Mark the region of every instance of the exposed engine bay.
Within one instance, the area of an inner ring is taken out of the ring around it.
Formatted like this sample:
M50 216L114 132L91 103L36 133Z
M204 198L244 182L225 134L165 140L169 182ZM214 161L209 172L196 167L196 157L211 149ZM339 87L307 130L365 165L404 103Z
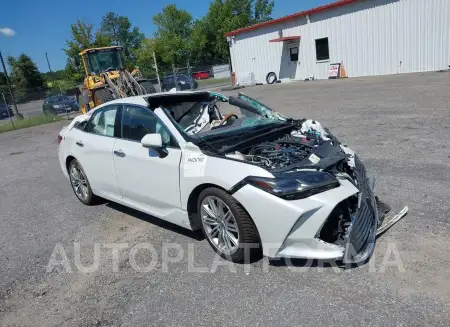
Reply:
M301 144L302 140L298 140L293 137L287 136L274 142L266 142L253 147L249 152L249 157L252 162L269 169L277 169L289 166L289 165L300 162L310 155L313 149L311 146L305 144Z
M244 147L238 151L225 154L229 158L246 161L260 166L265 169L276 172L280 172L304 168L319 169L326 169L335 168L340 172L349 172L348 165L352 166L352 152L346 153L344 148L339 143L331 134L322 127L320 123L312 120L297 121L291 132L263 142Z

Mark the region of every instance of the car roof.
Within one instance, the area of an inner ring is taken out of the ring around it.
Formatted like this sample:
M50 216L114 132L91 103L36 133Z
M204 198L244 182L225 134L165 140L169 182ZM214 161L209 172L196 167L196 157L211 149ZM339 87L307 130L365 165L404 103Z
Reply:
M133 104L145 106L148 106L150 102L157 103L161 100L167 101L168 100L172 100L176 101L177 98L181 99L186 97L190 95L205 96L209 96L209 92L205 90L194 91L186 90L188 91L166 92L160 92L149 94L129 97L117 99L107 102L96 108L100 108L108 105L117 104Z

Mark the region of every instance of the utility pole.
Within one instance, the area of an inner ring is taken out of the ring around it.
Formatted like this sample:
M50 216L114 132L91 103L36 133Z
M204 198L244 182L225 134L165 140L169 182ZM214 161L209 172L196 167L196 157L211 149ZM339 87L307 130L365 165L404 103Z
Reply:
M160 88L160 92L162 92L161 88L161 84L158 68L156 58L155 52L153 51L154 68L155 68L157 76L158 83Z
M48 53L47 52L45 53L48 66L50 72L52 72L49 61L48 57Z
M11 116L10 113L8 103L6 101L5 95L2 93L3 100L5 105L5 108L8 114L8 116L10 120L13 130L15 130L15 126Z
M14 95L12 88L10 84L8 73L6 69L6 68L1 51L0 54L0 59L3 69L5 76L5 77L10 94L11 98L14 108L14 113L19 119L23 119L23 115L20 114L18 110Z
M172 60L172 68L174 81L176 90L178 91L179 89L176 73L176 70L173 58Z

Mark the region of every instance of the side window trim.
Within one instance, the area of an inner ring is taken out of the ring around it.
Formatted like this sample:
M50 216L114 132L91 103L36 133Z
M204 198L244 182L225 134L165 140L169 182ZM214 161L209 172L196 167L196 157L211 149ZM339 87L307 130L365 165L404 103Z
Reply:
M94 111L94 112L89 119L82 130L83 132L95 135L100 136L111 138L119 138L121 137L116 135L118 135L117 131L121 132L120 131L121 124L120 123L119 117L121 117L121 114L122 104L111 104ZM96 134L90 131L88 131L88 125L89 127L91 122L95 117L95 116L109 108L113 107L111 106L117 106L114 127L114 136Z
M141 142L136 140L125 138L123 136L123 124L124 116L123 111L124 113L125 106L133 106L147 111L154 116L155 119L167 130L175 144L176 145L167 145L166 148L181 149L177 140L173 135L168 127L160 120L158 116L154 114L154 112L147 107L142 105L136 104L130 104L126 103L121 106L120 116L120 137L122 140L139 143Z
M102 110L105 108L101 108L103 109L96 110L91 116L87 122L84 128L84 132L91 134L94 134L88 130L88 128L90 125L92 121L98 112L104 111Z
M117 103L118 107L115 120L114 133L114 137L120 139L122 138L122 122L123 108L123 104L118 104Z

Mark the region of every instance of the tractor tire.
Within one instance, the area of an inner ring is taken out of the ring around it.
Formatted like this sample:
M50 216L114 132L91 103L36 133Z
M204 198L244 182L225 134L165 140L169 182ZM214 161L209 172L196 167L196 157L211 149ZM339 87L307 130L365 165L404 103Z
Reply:
M94 100L95 106L98 106L104 103L114 100L114 97L110 91L109 93L109 90L102 88L104 89L99 89L94 92Z
M82 114L86 114L89 110L89 108L88 104L85 103L85 100L82 94L81 93L78 97L78 100L79 108Z
M151 82L147 81L145 81L139 82L138 80L138 82L143 89L144 90L144 94L149 94L156 93L156 90L154 86Z

